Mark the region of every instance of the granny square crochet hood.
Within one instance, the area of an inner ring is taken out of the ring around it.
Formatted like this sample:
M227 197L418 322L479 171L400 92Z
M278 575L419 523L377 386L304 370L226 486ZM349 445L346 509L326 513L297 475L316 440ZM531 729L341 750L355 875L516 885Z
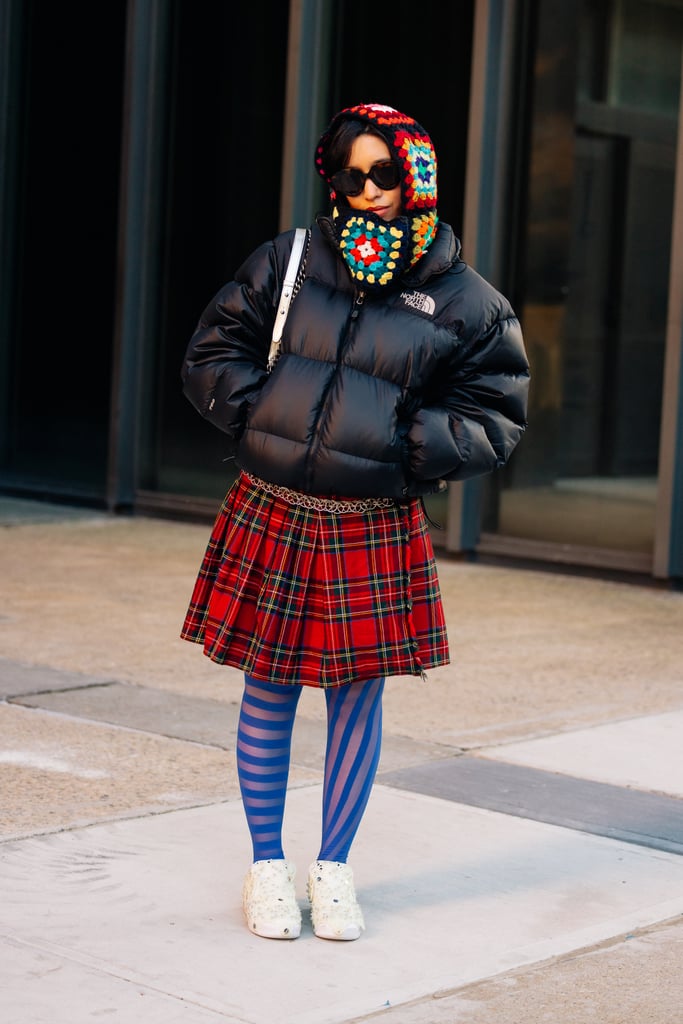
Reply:
M340 251L354 280L364 289L376 290L399 282L400 276L423 256L436 235L438 219L436 208L437 196L437 161L432 141L423 127L412 118L388 106L377 104L361 104L343 110L334 117L320 139L315 154L316 167L328 185L333 206L332 218ZM331 175L339 168L329 169L327 162L328 144L343 121L357 121L372 127L373 131L386 141L390 154L399 167L402 202L402 215L387 222L371 211L350 209L344 196L337 196L331 185Z
M326 165L326 153L329 141L343 121L353 120L370 125L386 142L401 171L401 185L404 211L435 209L437 204L437 162L433 144L426 130L414 119L390 107L377 104L361 104L343 110L337 114L319 140L316 152L316 167L323 177L330 185L330 173ZM332 199L336 198L331 188Z

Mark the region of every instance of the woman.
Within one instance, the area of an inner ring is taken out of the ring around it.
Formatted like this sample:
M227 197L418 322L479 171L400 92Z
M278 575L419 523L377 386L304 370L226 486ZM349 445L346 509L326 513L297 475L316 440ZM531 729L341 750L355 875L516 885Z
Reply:
M437 215L436 159L430 137L415 120L391 108L369 103L340 111L320 140L315 161L330 190L332 209L312 226L300 288L290 308L279 357L269 374L267 363L273 325L293 239L291 230L260 247L209 304L190 342L183 370L184 392L200 413L231 437L241 471L218 516L186 618L182 637L202 644L208 657L246 672L238 730L237 766L254 858L243 887L243 906L249 929L268 938L296 938L301 930L301 915L294 891L294 871L281 846L292 725L303 685L324 688L328 723L323 792L322 844L307 877L313 927L319 938L357 939L364 927L347 858L371 791L380 752L382 691L386 675L424 674L427 668L448 663L448 646L434 560L421 497L444 489L446 482L489 472L505 463L525 427L528 369L520 328L508 302L459 258L459 241Z

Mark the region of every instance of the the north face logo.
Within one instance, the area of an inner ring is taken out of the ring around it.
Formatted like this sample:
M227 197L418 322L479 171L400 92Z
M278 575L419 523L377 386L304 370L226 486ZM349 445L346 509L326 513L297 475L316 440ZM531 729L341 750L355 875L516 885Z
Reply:
M415 291L410 292L402 292L400 297L407 305L429 315L433 315L435 310L435 301L431 296Z

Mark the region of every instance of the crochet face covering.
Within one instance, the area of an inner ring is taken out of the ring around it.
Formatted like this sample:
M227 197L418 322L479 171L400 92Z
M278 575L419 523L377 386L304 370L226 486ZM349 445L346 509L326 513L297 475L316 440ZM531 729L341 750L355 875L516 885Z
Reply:
M337 114L321 138L316 151L316 167L328 184L333 205L332 218L340 251L354 280L364 289L381 289L392 284L424 255L436 234L438 219L436 208L437 193L436 158L432 142L425 130L413 119L389 107L373 104L365 104L346 109ZM399 169L402 201L402 215L388 222L372 212L353 209L347 205L344 196L338 196L330 183L331 174L326 161L329 144L340 124L350 120L368 124L387 144L391 154Z

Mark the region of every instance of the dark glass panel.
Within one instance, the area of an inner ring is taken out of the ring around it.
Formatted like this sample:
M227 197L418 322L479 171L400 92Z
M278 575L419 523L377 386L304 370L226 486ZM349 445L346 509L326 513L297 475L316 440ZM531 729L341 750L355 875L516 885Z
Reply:
M15 258L13 330L1 343L8 346L12 404L7 411L0 480L4 486L27 486L52 492L103 498L106 470L115 289L115 275L125 22L125 4L78 4L24 3L24 49L20 92L13 101L22 105L22 134L6 156L19 162L18 247Z
M224 463L228 444L218 431L200 418L181 393L180 369L186 345L205 305L255 247L278 232L288 20L288 3L227 4L221 1L192 4L180 2L175 5L174 48L170 82L171 98L165 235L163 245L164 282L159 307L159 333L154 345L153 376L145 388L156 396L156 413L149 418L142 453L140 485L143 489L218 498L235 475L231 464Z

